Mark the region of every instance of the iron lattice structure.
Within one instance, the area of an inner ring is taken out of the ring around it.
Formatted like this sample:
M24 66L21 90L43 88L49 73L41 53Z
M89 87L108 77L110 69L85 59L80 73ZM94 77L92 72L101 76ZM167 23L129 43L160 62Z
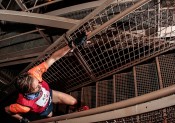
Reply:
M139 1L131 0L123 0L112 3L104 4L100 7L96 9L77 26L69 31L63 36L56 41L53 45L40 56L36 62L32 63L26 70L27 70L31 67L36 65L47 59L54 51L66 45L68 43L64 37L72 40L76 38L78 33L86 31L91 31L91 33L88 37L88 42L83 46L78 47L75 51L62 58L49 68L48 72L44 74L44 79L54 87L58 84L57 81L63 83L62 88L68 92L93 82L98 81L115 73L125 69L149 59L174 48L175 32L175 18L174 16L175 10L174 6L175 2L171 0L143 0Z
M112 3L112 1L106 1L103 5L96 9L89 15L83 19L81 23L70 30L60 38L39 57L37 61L31 64L26 70L44 61L54 52L67 44L67 39L74 40L78 34L87 31L91 31L91 33L88 37L88 42L83 46L78 47L74 52L70 53L55 63L43 76L46 81L54 88L58 88L59 83L62 83L61 88L67 92L71 92L71 95L82 101L93 109L86 113L69 114L65 116L61 116L56 118L46 119L46 121L70 122L86 121L84 122L121 123L145 123L149 122L153 123L174 122L174 105L173 101L167 101L175 98L175 95L168 96L174 92L174 73L175 69L174 62L174 53L159 56L157 56L174 48L175 44L175 19L174 15L175 11L175 1L169 0L124 0ZM113 75L113 80L102 80L102 79L110 76ZM118 73L121 71L130 68L130 70L124 73ZM144 65L142 62L147 60L152 59ZM87 85L96 81L96 85ZM156 104L162 104L159 106Z

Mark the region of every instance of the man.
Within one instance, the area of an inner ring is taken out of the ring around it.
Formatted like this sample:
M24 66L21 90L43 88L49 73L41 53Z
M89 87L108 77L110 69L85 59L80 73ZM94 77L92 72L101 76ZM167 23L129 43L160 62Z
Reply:
M50 117L52 116L53 103L60 103L70 105L75 105L77 102L77 100L71 96L67 94L58 91L52 90L50 89L48 85L42 78L42 74L47 71L47 70L54 62L58 60L66 54L71 50L80 45L86 41L87 33L82 33L73 41L69 41L68 45L53 53L50 58L49 58L44 62L36 66L31 69L26 73L22 75L17 78L16 86L19 92L18 98L15 104L11 104L10 106L5 107L5 111L13 117L18 119L21 123L25 123L29 122L29 120L25 118L22 117L21 114L31 112L37 113L41 116L45 116Z

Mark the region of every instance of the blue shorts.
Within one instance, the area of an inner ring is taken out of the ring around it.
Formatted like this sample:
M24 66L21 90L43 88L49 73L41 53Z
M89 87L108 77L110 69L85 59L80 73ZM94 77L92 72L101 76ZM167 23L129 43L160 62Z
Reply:
M52 90L50 88L50 96L49 103L45 110L39 114L41 115L39 116L47 116L51 113L53 109L52 96Z

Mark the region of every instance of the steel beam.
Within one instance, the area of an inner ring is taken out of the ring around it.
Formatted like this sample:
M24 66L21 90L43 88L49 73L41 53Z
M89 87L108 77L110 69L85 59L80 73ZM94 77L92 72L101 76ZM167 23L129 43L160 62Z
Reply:
M0 2L0 6L2 9L6 9L5 8Z
M24 50L17 52L6 54L0 55L0 67L5 66L12 65L14 61L14 64L18 64L20 63L15 63L16 60L16 62L20 61L23 61L24 64L26 59L28 63L29 59L31 63L32 60L33 62L33 58L35 58L41 54L42 54L42 50L43 51L49 46L47 45L44 46L31 49ZM10 65L9 63L10 61Z
M33 10L44 6L45 6L56 3L57 2L63 1L61 0L55 0L53 1L52 1L38 5L31 8L24 10L27 11Z
M85 3L72 6L56 10L49 12L48 12L45 14L52 15L58 15L67 14L67 13L79 11L87 9L94 8L101 6L106 0L99 0L97 1L96 1ZM114 2L110 4L121 3L133 2L137 0L114 0Z
M33 33L38 32L38 29L37 29L35 30L34 30L22 33L12 36L5 38L0 40L0 42L8 40L22 36ZM39 29L40 30L45 30L43 29Z
M37 26L36 28L41 36L50 44L51 44L51 42L44 33L45 32L41 31ZM24 5L26 4L23 4L21 0L15 0L19 6L22 10L23 11L24 11L28 8ZM37 1L34 2L37 3Z
M19 7L23 10L27 9L27 7L23 4L21 0L15 0Z
M34 57L30 58L32 57L28 58L22 59L11 61L9 61L5 63L0 63L0 67L3 67L12 65L16 65L25 63L29 63L33 62L36 58L38 56Z
M34 53L27 55L18 56L10 57L9 59L9 57L2 59L0 59L0 65L2 63L6 63L10 61L14 61L28 58L36 57L41 54L42 50L41 52ZM15 54L9 54L9 56L10 56Z
M52 43L46 35L46 33L45 35L43 31L42 31L37 27L39 33L49 44L53 44Z
M67 14L67 13L79 11L92 8L95 8L103 4L106 0L99 0L97 1L96 1L85 3L72 6L60 9L49 12L48 12L45 14L52 15L58 15Z
M15 11L7 10L0 10L0 20L9 21L17 22L22 23L32 24L46 26L58 28L69 29L76 25L79 21L78 20L70 19L62 17L51 16L49 15L40 14L24 12Z

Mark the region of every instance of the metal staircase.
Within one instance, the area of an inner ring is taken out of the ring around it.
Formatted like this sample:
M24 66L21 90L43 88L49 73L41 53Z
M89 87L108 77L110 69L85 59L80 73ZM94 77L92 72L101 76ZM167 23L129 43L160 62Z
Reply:
M62 58L53 65L44 75L44 79L49 83L52 88L56 89L61 81L62 85L60 88L80 99L92 108L88 111L78 112L61 116L35 121L33 123L45 122L74 123L103 122L108 123L142 123L173 122L175 118L174 111L174 97L173 93L175 88L174 83L175 67L174 63L175 57L175 53L160 55L175 48L175 20L174 16L175 8L174 9L175 2L172 0L120 0L116 1L108 0L107 1L87 16L77 25L72 28L64 35L58 39L38 57L36 61L29 65L23 72L40 63L47 59L52 53L67 44L67 39L75 39L79 33L86 31L91 31L91 33L88 37L88 42L83 46L78 47L75 51ZM110 80L105 78L113 76Z
M148 123L146 122L153 123L169 123L174 122L175 116L174 112L175 104L173 100L175 99L174 93L175 83L174 79L175 66L174 62L175 58L175 53L170 53L168 54L164 54L154 58L149 61L145 63L134 66L130 69L129 69L124 73L118 73L113 75L112 79L99 81L90 86L86 86L76 91L69 92L71 95L80 100L86 105L90 106L90 110L85 111L81 112L76 112L61 116L35 121L34 122L38 122L54 121L60 123L73 123L77 122L86 123L96 122L101 123Z

